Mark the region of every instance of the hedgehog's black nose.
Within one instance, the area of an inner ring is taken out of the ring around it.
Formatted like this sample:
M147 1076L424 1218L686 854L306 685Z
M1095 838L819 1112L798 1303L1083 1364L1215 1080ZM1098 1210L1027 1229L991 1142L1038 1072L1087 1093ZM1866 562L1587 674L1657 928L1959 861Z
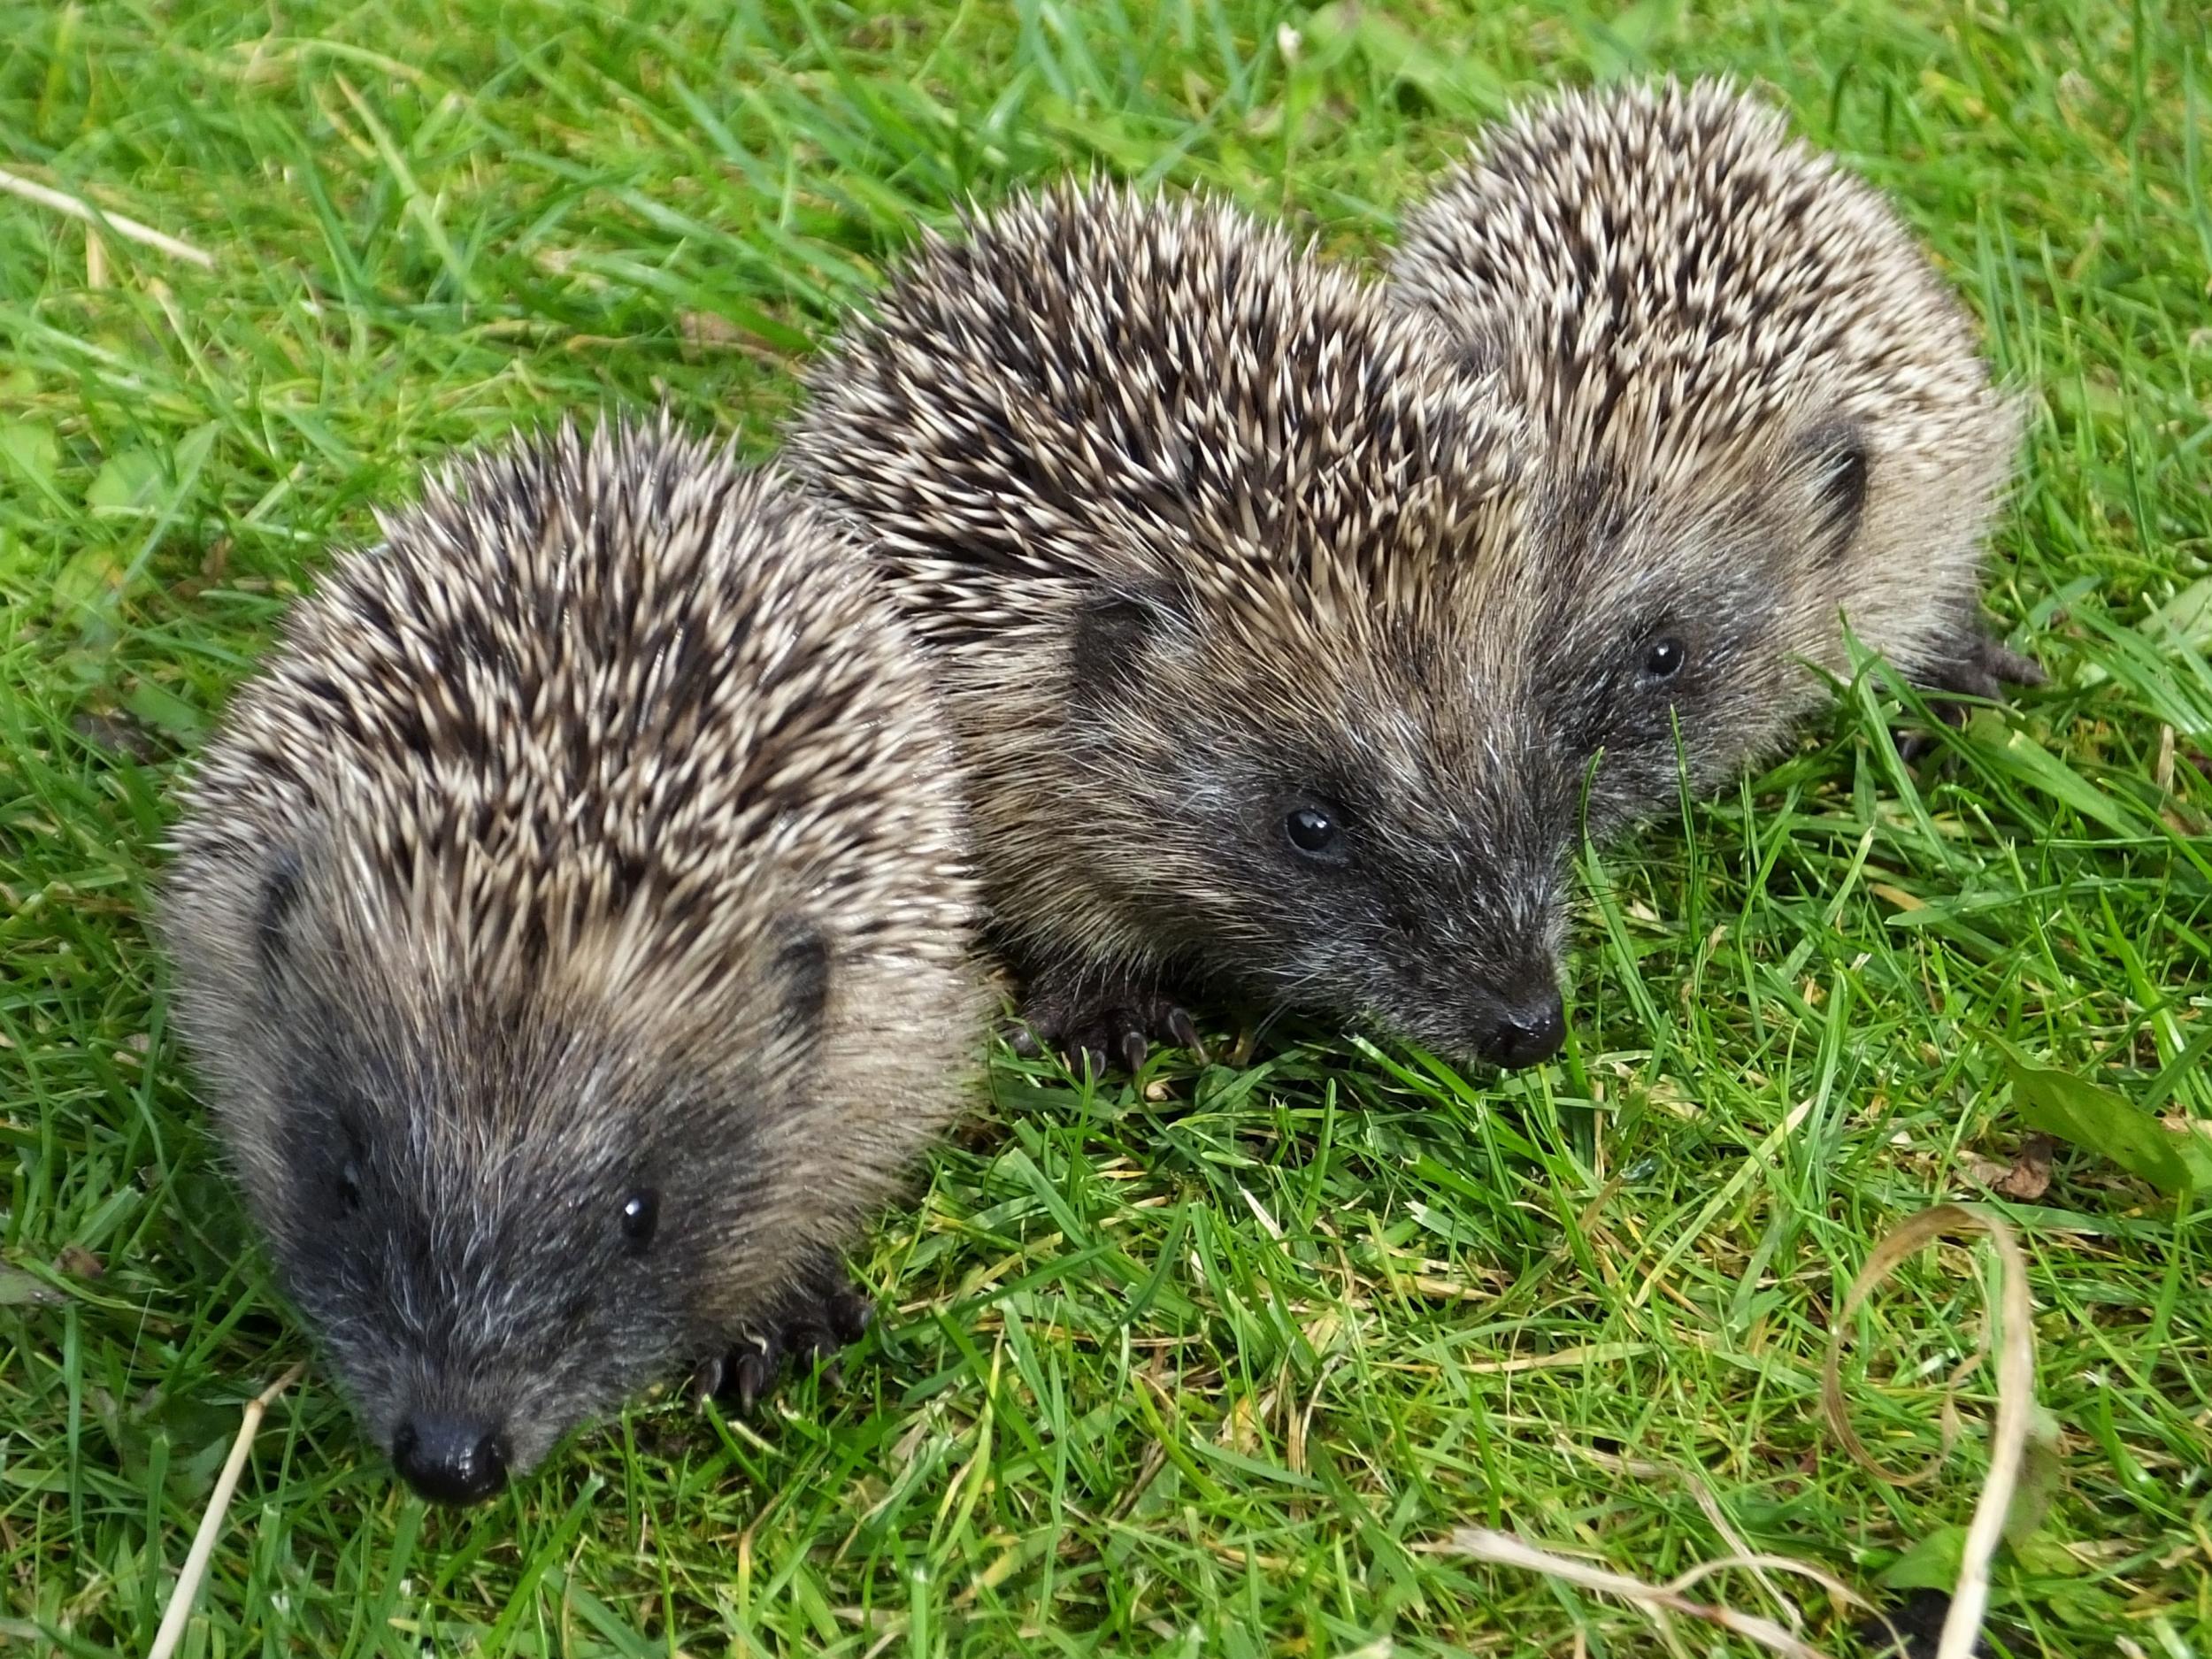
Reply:
M507 1454L500 1434L478 1421L429 1413L411 1413L402 1419L394 1434L391 1457L400 1475L418 1494L434 1502L460 1505L480 1502L500 1492L507 1479Z
M1507 1069L1523 1068L1549 1057L1558 1050L1564 1038L1563 1004L1558 989L1548 987L1540 992L1506 1002L1479 1043L1479 1053L1483 1060Z

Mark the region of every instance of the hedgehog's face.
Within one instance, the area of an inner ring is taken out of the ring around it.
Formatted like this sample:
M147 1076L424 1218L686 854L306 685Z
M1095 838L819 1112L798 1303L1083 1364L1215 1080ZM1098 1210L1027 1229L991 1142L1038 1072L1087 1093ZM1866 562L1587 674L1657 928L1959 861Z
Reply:
M336 907L288 857L228 922L236 970L217 1001L201 1000L196 1025L219 1065L224 1126L287 1292L316 1333L366 1432L419 1493L457 1503L486 1498L538 1463L561 1437L728 1342L730 1332L761 1310L729 1304L792 1271L791 1183L757 1139L760 1123L788 1122L814 1079L795 1056L818 1033L826 968L807 956L812 934L779 954L788 1004L764 1016L761 1041L733 1025L723 1033L741 1058L703 1076L695 1053L657 1052L653 1042L531 985L507 993L438 975L398 940L405 923L393 916L374 944L333 917Z
M1284 1004L1369 1024L1453 1056L1520 1066L1548 1056L1564 1035L1558 967L1574 790L1551 764L1534 761L1525 721L1469 721L1470 678L1435 641L1360 627L1354 643L1310 618L1282 618L1258 631L1228 606L1176 595L1122 589L1097 596L1077 628L1069 731L1091 810L1117 818L1111 868L1099 871L1151 935L1169 934L1200 971Z
M1715 787L1778 742L1818 688L1800 659L1829 660L1837 631L1829 572L1855 530L1867 485L1866 452L1846 429L1824 426L1807 434L1752 446L1732 470L1692 471L1678 488L1661 495L1626 473L1586 472L1561 489L1487 610L1523 642L1526 711L1563 766L1587 778L1585 824L1597 836L1668 809L1678 800L1686 777L1694 791Z
M701 1284L719 1195L703 1188L700 1149L613 1136L616 1123L651 1121L666 1102L609 1098L629 1067L572 1056L585 1075L518 1079L531 1097L486 1100L484 1080L434 1062L399 1073L372 1057L405 1013L365 1010L354 1021L334 1020L300 1045L280 1119L281 1187L259 1196L286 1289L316 1331L368 1434L416 1490L438 1502L476 1502L534 1466L568 1430L609 1413L692 1355L684 1286Z

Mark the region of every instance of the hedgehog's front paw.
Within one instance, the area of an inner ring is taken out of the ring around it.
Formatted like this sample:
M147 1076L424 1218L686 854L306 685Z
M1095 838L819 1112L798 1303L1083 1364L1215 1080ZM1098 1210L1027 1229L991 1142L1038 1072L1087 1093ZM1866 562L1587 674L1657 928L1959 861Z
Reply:
M1066 1056L1071 1070L1087 1067L1093 1079L1103 1078L1112 1056L1133 1076L1142 1066L1151 1039L1156 1037L1184 1048L1202 1065L1207 1053L1189 1014L1179 1002L1153 987L1127 977L1069 970L1043 973L1032 979L1018 1024L1006 1034L1017 1052L1032 1056L1048 1045Z
M864 1333L873 1317L873 1305L839 1267L810 1276L780 1302L777 1308L728 1350L703 1363L694 1375L693 1388L696 1398L721 1397L747 1412L774 1389L787 1363L795 1371L827 1363L826 1379L833 1388L842 1384L835 1356Z
M2008 686L2030 687L2045 684L2047 675L2035 660L2012 650L1978 623L1962 634L1954 657L1925 676L1920 683L1933 712L1950 725L1963 725L1970 711L1962 697L1991 702L2003 701ZM1898 738L1899 755L1909 762L1918 760L1933 744L1927 733L1905 733Z

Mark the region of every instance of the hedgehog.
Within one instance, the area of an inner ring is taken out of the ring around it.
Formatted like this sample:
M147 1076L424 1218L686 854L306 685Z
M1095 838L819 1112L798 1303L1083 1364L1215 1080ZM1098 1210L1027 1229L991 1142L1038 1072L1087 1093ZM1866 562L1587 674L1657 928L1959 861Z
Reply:
M916 641L838 526L774 472L750 470L663 414L516 440L443 467L413 506L380 516L380 544L336 561L185 780L158 910L183 1031L211 1094L215 1123L288 1297L319 1340L366 1433L422 1496L453 1504L485 1499L537 1464L562 1436L681 1371L749 1406L787 1359L819 1359L857 1335L868 1315L839 1254L957 1103L985 1012L972 945L978 905L950 738Z
M1555 623L1525 629L1566 677L1589 680L1593 664L1629 663L1670 688L1638 731L1614 731L1596 780L1591 815L1596 827L1672 799L1683 771L1710 785L1775 747L1853 663L1848 638L1889 662L1954 718L1962 697L1999 698L2006 684L2039 684L2041 669L1994 638L1979 618L1979 574L1985 540L2020 443L2019 404L1993 386L1971 319L1883 196L1789 134L1782 115L1722 81L1555 96L1517 114L1408 217L1388 280L1397 303L1447 329L1454 354L1521 414L1550 480L1532 511L1548 529L1524 544L1523 603L1544 610L1562 587L1578 596Z
M788 464L870 548L934 660L964 758L990 932L1021 979L1020 1031L1098 1069L1115 1057L1134 1071L1156 1034L1204 1054L1185 1002L1201 988L1373 1028L1454 1056L1525 1065L1560 1044L1562 895L1579 780L1515 709L1525 667L1516 640L1490 626L1479 598L1521 537L1517 424L1494 396L1449 363L1439 331L1396 311L1371 283L1298 249L1283 231L1220 201L1091 182L1023 194L921 242L818 364L786 446Z

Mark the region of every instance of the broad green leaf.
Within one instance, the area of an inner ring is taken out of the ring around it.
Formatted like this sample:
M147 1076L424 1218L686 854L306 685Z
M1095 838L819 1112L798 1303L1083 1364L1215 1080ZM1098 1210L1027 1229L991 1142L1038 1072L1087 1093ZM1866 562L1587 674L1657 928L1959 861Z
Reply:
M1337 3L1322 8L1307 19L1301 30L1325 54L1346 36L1380 76L1415 88L1431 106L1440 111L1489 114L1504 104L1504 88L1496 76L1479 62L1440 52L1375 7Z
M146 449L127 449L109 457L87 489L86 503L97 512L129 511L147 508L153 503L164 482L164 470L158 457Z
M39 1278L15 1267L0 1263L0 1307L14 1307L54 1304L65 1300L62 1293Z
M1611 82L1637 73L1648 66L1663 46L1678 33L1682 9L1680 0L1640 0L1601 21L1594 19L1585 24L1586 46L1584 56L1600 83Z
M69 557L54 577L53 597L65 611L97 609L109 603L119 591L125 573L121 560L111 546L96 544L81 548Z
M142 724L187 740L199 736L207 722L200 710L165 687L151 680L140 680L123 699L124 707Z
M1952 1525L1938 1528L1925 1535L1878 1575L1878 1583L1893 1590L1937 1589L1947 1592L1956 1586L1962 1555L1966 1528Z
M2061 1071L2038 1066L2001 1041L2014 1088L2014 1110L2024 1123L2104 1157L2170 1194L2212 1190L2212 1142L2194 1134L2170 1130L2120 1094Z
M2142 619L2140 631L2153 639L2186 643L2201 649L2212 645L2212 576L2195 580Z
M53 480L59 458L58 444L51 427L42 422L27 421L0 422L0 476L11 475L38 488L47 498L58 503L62 500Z

